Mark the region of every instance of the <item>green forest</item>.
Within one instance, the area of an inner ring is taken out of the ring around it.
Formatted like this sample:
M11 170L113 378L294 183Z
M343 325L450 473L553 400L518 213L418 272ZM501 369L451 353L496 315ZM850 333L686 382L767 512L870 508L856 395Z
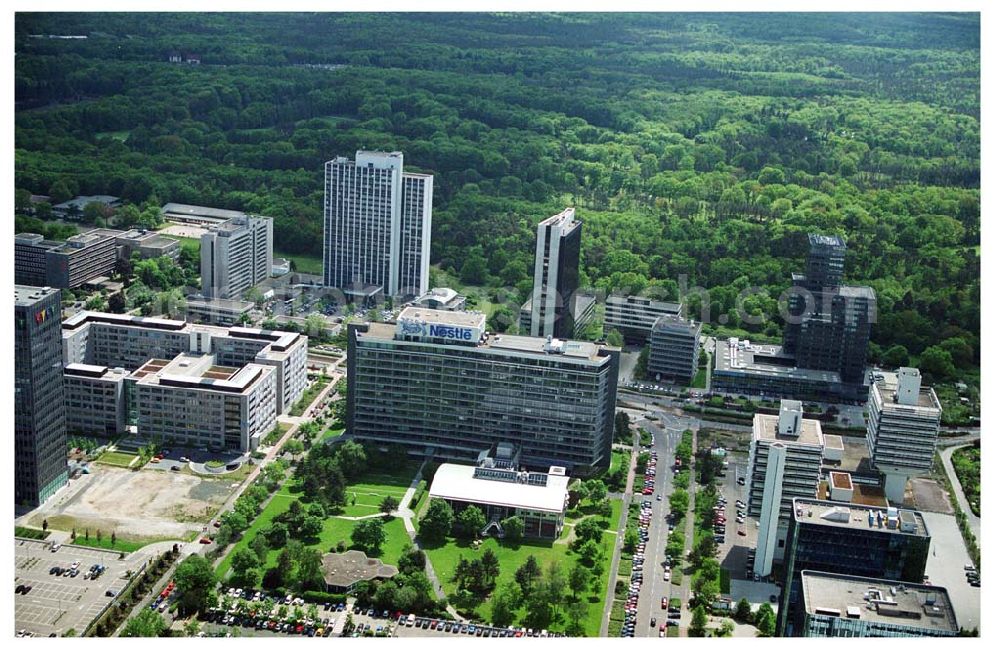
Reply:
M499 303L527 297L537 221L572 204L583 223L581 278L586 285L610 291L655 288L676 299L680 283L708 288L714 324L725 314L732 327L741 290L762 287L743 303L748 314L766 314L766 321L740 330L757 338L779 338L778 297L804 265L808 231L842 234L848 244L847 279L873 286L879 298L870 359L888 366L915 364L936 380L962 378L977 388L980 345L980 24L978 14L181 14L21 13L15 19L15 187L60 200L76 194L112 194L134 203L175 201L250 211L274 217L276 248L290 256L321 257L323 162L362 149L401 150L409 169L435 175L432 257L437 282L480 287ZM172 53L201 64L169 62Z

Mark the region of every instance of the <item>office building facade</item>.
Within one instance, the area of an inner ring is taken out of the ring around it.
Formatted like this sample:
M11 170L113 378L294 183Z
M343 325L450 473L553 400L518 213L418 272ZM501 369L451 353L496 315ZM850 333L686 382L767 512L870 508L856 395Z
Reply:
M236 369L217 365L215 356L210 354L184 353L171 360L151 359L126 378L128 417L133 420L142 436L159 442L184 444L221 450L248 452L256 450L262 439L277 424L275 367L251 363Z
M528 307L530 311L530 325L525 334L536 337L551 336L564 339L572 337L575 332L573 295L579 287L579 260L582 222L575 220L575 209L569 208L544 220L537 227L533 290Z
M958 635L959 628L947 589L942 587L803 570L800 583L803 596L803 637L870 638L951 637Z
M368 323L351 324L348 330L348 430L357 438L382 444L393 443L446 458L469 459L500 441L519 447L523 464L547 468L553 464L580 473L593 473L609 466L620 349L598 344L485 333L485 314L410 308L403 309L395 324Z
M403 153L357 151L354 161L341 156L326 163L325 172L324 229L324 285L342 289L380 286L387 296L418 296L428 292L433 183L433 175L403 172Z
M652 327L649 338L648 375L656 377L675 380L685 385L692 381L697 371L700 349L701 323L671 314L661 316Z
M124 379L127 374L125 369L74 363L64 367L63 373L65 401L66 428L70 434L96 435L113 437L125 432L126 412L124 388Z
M659 301L644 297L631 295L627 296L611 295L605 299L604 328L606 333L613 329L619 331L627 342L633 342L644 343L649 341L652 329L655 323L666 315L681 315L681 304Z
M802 601L800 574L806 570L917 583L923 581L931 539L922 515L917 511L877 507L796 497L792 502L793 512L789 529L785 565L785 578L777 619L777 635L801 635Z
M61 299L59 290L45 287L15 286L14 329L15 333L14 378L15 409L14 432L14 457L15 505L39 506L67 482L66 434L60 336Z
M202 293L206 298L240 299L248 289L270 278L273 255L273 222L271 218L254 216L240 216L210 227L200 238Z
M870 387L866 438L873 465L884 475L886 496L896 504L902 502L907 481L910 477L929 472L932 466L940 424L942 408L934 390L922 386L919 369L903 367L898 370L895 385L876 381Z
M758 542L753 571L760 576L770 575L774 562L784 560L793 497L815 497L823 458L824 438L820 424L817 420L803 419L802 402L782 399L778 416L763 414L755 414L749 456L746 500L748 515L759 519Z
M809 234L810 251L806 264L806 274L793 274L792 281L794 290L788 301L789 319L785 327L783 339L784 352L794 356L798 368L837 372L844 384L863 385L868 343L876 314L876 296L869 286L843 286L846 245L840 236Z
M65 364L77 363L108 367L122 367L132 372L153 358L173 358L184 352L213 354L220 366L239 367L251 363L273 366L277 369L276 382L277 414L287 411L300 398L306 387L307 338L297 333L237 327L224 328L165 319L83 311L63 322L63 360Z

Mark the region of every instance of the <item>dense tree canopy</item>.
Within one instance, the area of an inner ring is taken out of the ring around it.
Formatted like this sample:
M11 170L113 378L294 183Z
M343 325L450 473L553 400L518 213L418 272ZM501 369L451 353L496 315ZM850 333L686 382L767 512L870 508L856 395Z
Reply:
M879 308L871 355L887 362L921 361L937 374L973 369L979 356L980 110L979 18L977 14L266 14L21 14L15 19L15 186L26 209L25 191L61 200L79 193L120 195L138 207L126 211L138 223L147 223L145 201L176 201L247 210L274 217L276 246L287 253L320 256L324 161L363 148L403 151L409 168L435 174L432 259L444 280L513 289L522 300L530 286L535 222L572 203L584 223L581 276L585 284L606 290L656 289L673 299L685 285L709 289L713 321L738 321L738 297L748 286L763 288L741 304L748 313L766 315L762 323L742 324L742 332L778 337L778 298L801 268L809 230L841 233L849 244L847 279L875 287ZM138 269L146 285L180 285L189 277L146 265ZM195 53L201 65L171 64L166 60L173 51ZM77 34L86 39L31 38L32 34Z

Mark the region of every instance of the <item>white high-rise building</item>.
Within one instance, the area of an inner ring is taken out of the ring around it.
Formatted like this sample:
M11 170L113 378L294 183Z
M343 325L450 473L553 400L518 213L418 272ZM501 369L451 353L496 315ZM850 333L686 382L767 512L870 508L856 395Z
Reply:
M340 156L326 163L324 214L324 285L347 290L371 286L381 287L386 296L406 295L417 296L428 292L433 179L432 175L403 172L403 153L357 151L354 161Z
M270 277L273 254L273 220L269 217L263 217L242 215L212 226L201 236L201 264L202 294L208 298L229 299L240 299L247 290Z
M747 485L747 507L749 516L759 518L760 523L754 572L762 577L770 574L774 562L783 560L794 497L815 498L823 458L824 438L819 421L803 419L801 401L782 400L778 416L759 414L754 416Z
M896 384L878 380L871 385L868 405L867 442L874 466L885 476L885 490L887 498L894 503L902 503L907 481L911 477L931 470L942 410L934 389L921 387L921 376L918 369L902 367L898 370Z

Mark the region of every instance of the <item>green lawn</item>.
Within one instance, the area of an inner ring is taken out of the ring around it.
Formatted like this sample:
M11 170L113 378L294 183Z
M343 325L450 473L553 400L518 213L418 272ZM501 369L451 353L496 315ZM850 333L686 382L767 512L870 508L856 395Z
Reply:
M122 467L127 467L137 458L137 454L129 454L118 451L106 451L98 458L96 462L103 464Z
M344 427L335 428L329 427L319 438L318 442L322 443L332 438L339 437L344 433L345 429Z
M295 268L293 271L310 274L322 274L322 258L300 255L294 255L275 249L273 253L275 259L280 258L285 258L291 261Z
M147 545L157 542L175 540L179 542L186 540L181 538L169 538L165 537L145 538L138 540L117 537L113 544L110 535L103 534L100 540L96 539L96 535L92 535L88 538L79 533L74 541L70 542L74 545L84 546L118 551L122 551L128 553L133 552Z
M347 504L340 516L365 516L379 513L378 505L387 494L401 499L420 465L420 461L406 461L393 473L373 473L365 475L347 488ZM274 518L288 510L292 502L301 496L301 488L294 477L289 477L232 549L216 568L216 573L221 580L229 570L232 555L236 548L247 546L260 530L273 522ZM340 540L352 548L351 532L357 521L330 517L325 520L323 529L317 537L304 542L323 552L333 551ZM402 520L394 518L385 523L387 538L379 557L388 563L397 564L400 556L411 544ZM268 567L275 565L280 550L272 550L266 559ZM357 496L357 504L352 504L353 496Z
M614 474L619 470L627 455L625 452L613 451L611 457L611 463L608 472L610 474Z
M698 370L691 384L691 388L698 388L702 389L706 387L707 374L707 370L705 366L701 366Z
M610 521L609 529L616 532L621 518L623 503L621 499L611 499L611 503L612 513Z
M191 249L196 252L200 253L200 239L196 238L183 237L166 234L161 234L164 236L179 241L180 246L182 249L186 248Z
M575 564L576 558L566 543L530 542L526 541L518 545L500 541L492 537L484 539L479 551L475 549L465 540L459 542L450 537L444 545L425 550L446 593L450 595L457 590L452 580L460 556L470 560L477 557L487 548L492 549L499 559L501 573L496 582L497 586L513 579L515 572L531 554L537 559L544 573L549 563L554 562L560 565L565 576ZM600 577L601 593L597 595L587 592L582 598L587 602L588 613L583 622L585 636L598 636L600 632L610 557L613 540L608 536L602 542L603 556L599 559L603 567ZM488 599L476 607L477 614L488 621L490 615L490 603ZM561 621L549 629L554 630L563 628L568 620L565 613L561 613ZM518 621L523 619L524 609L520 609Z

